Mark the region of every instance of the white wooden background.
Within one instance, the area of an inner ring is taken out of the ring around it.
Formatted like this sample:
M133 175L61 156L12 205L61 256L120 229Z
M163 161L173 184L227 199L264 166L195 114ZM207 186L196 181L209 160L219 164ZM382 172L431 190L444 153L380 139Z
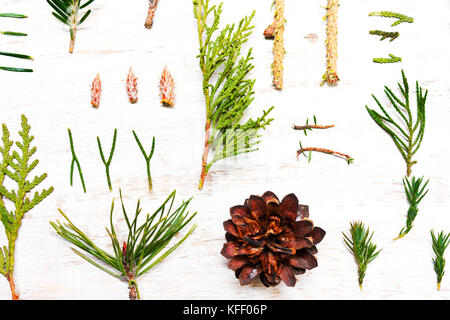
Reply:
M224 0L223 22L233 22L256 9L255 30L248 45L253 47L256 67L251 76L256 79L256 98L246 116L259 116L263 109L275 105L273 124L264 133L264 141L259 152L228 160L214 166L202 192L197 191L203 140L204 104L197 58L197 31L190 0L160 0L153 30L144 29L147 0L119 1L96 0L92 6L93 12L78 33L74 55L68 53L69 31L52 16L50 8L44 0L1 0L0 11L29 14L30 20L0 19L0 29L29 32L29 38L0 37L1 50L32 54L36 60L30 63L4 57L0 57L0 64L33 67L34 74L0 73L0 120L8 125L15 138L22 112L28 116L38 149L39 171L50 174L46 184L55 186L55 193L24 218L17 243L15 280L22 299L128 299L128 285L95 268L71 252L69 243L60 239L48 223L58 217L57 208L64 210L76 224L102 246L111 248L104 226L108 225L109 205L121 187L130 211L139 197L146 211L152 212L173 189L177 189L178 201L194 196L190 210L198 211L196 232L164 262L139 280L141 296L147 299L450 299L450 276L444 277L441 293L436 291L436 279L431 262L432 254L429 229L450 231L450 211L448 206L450 145L447 140L450 121L449 57L450 1L388 0L369 1L351 0L341 1L339 12L339 75L342 80L337 88L319 87L325 63L324 1L286 1L286 31L285 90L279 92L272 89L270 72L272 42L264 40L262 32L272 19L271 0ZM241 287L219 253L224 242L223 221L229 218L229 207L241 203L251 194L261 194L270 189L282 197L287 193L296 192L302 203L310 205L311 218L328 233L319 247L319 267L299 277L296 288L281 286L268 289L259 284ZM408 206L401 183L406 166L391 140L372 122L364 108L365 104L374 105L370 96L372 92L381 98L383 85L396 86L402 67L413 85L416 78L429 91L426 134L412 174L430 177L430 192L421 205L414 228L406 238L396 242L392 241L404 224ZM355 262L344 246L341 234L353 219L361 219L375 231L374 241L384 250L369 267L362 294L358 288ZM392 43L367 35L370 29L391 30L392 19L368 17L368 13L379 10L397 11L415 17L415 24L402 24L396 28L402 35ZM166 64L176 78L177 103L174 109L160 107L158 93L158 77ZM111 169L114 191L109 193L95 140L99 134L106 149L110 145L114 128L118 128L118 142ZM328 147L350 154L356 159L353 166L328 155L314 154L310 165L303 158L296 159L299 138L304 145ZM134 128L148 149L154 135L157 140L156 153L152 163L154 190L150 195L146 188L145 165L131 132ZM74 188L69 185L70 152L67 131L68 126L73 132L76 150L84 171L88 192L84 195L76 173ZM322 124L336 124L335 129L304 135L291 129L292 123L301 124L314 114ZM139 104L129 105L124 88L124 80L131 65L139 79ZM90 83L99 72L104 88L100 109L90 107ZM373 57L386 56L390 53L403 57L401 64L379 65L371 62ZM10 299L8 282L1 280L0 298ZM115 214L124 231L118 209Z

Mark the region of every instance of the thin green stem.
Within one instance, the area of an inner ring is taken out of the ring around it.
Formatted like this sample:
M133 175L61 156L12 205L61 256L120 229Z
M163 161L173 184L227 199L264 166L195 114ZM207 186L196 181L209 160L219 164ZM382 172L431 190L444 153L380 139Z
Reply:
M84 179L80 163L75 153L74 145L71 131L68 127L69 140L70 144L70 148L72 155L71 167L70 172L70 185L73 186L73 178L74 168L75 164L76 164L83 189L84 193L86 193L86 188Z
M117 133L117 129L115 129L114 132L112 144L108 160L105 158L102 147L101 142L99 137L97 137L98 146L102 162L104 163L105 167L106 174L108 186L110 191L112 191L112 187L110 175L110 167L114 153L116 145Z

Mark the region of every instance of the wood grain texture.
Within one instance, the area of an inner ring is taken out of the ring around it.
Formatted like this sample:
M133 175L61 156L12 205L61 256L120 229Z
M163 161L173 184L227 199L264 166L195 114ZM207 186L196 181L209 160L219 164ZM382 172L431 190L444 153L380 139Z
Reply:
M78 31L74 55L68 54L69 32L53 17L46 1L2 0L0 11L29 14L30 20L1 19L2 29L22 31L31 35L27 38L0 37L1 50L31 54L36 61L24 62L0 56L0 65L14 65L34 68L35 72L27 75L2 72L0 76L0 118L15 134L22 113L28 116L38 149L37 156L41 161L37 171L49 173L47 184L55 187L54 194L25 217L17 243L15 280L22 299L128 299L127 285L96 269L71 252L69 243L58 238L47 222L59 218L57 208L64 210L80 228L106 248L111 248L104 226L108 223L109 206L121 187L127 206L134 207L139 197L146 211L152 211L175 188L179 200L195 196L190 209L198 212L196 232L164 262L140 279L141 297L148 299L450 299L450 277L444 276L441 293L436 293L436 279L431 263L432 253L429 229L450 231L449 182L450 145L447 140L450 122L449 56L450 4L447 0L427 2L416 0L341 1L339 12L339 51L338 70L341 81L336 88L319 87L325 68L325 28L323 2L286 0L286 30L285 89L278 93L271 85L272 42L264 39L261 32L272 21L271 0L225 0L222 22L232 22L256 9L255 30L248 44L254 48L255 100L246 116L259 116L264 108L275 105L273 124L265 131L260 151L224 161L214 166L201 192L197 191L203 141L204 107L197 56L197 35L191 0L160 0L152 30L143 28L149 4L145 0L123 1L96 0L92 6L93 13ZM319 247L319 267L299 277L296 288L279 287L268 289L258 284L241 288L219 253L224 241L222 222L228 218L229 207L241 203L251 194L261 194L269 189L281 196L294 191L303 203L309 204L312 219L328 233ZM414 228L404 240L391 242L404 224L407 205L401 183L405 166L393 143L371 120L364 108L365 103L374 106L369 93L382 97L383 84L396 87L402 67L411 81L418 79L430 92L427 108L427 129L413 174L430 177L430 192L421 205ZM379 257L369 266L363 294L359 291L355 263L342 242L342 233L353 219L363 219L375 232L374 240L383 250ZM402 24L394 29L402 34L392 44L367 34L370 29L390 29L391 19L368 17L368 13L379 10L399 11L415 18L414 24ZM166 64L176 79L177 102L174 108L161 108L158 95L158 78ZM311 163L295 158L299 138L305 146L331 147L355 157L353 166L328 155L314 154ZM118 128L117 148L111 167L113 193L109 191L95 140L98 135L105 146L111 143L114 128ZM77 178L74 187L69 186L70 155L67 127L72 129L76 150L84 172L88 191L85 195ZM145 173L145 163L131 133L134 128L148 149L156 135L156 151L152 163L154 190L149 195ZM292 123L301 124L314 113L322 123L337 125L332 129L305 136L291 129ZM139 79L140 99L136 106L128 103L124 82L130 65ZM99 110L90 107L90 84L97 73L102 76L103 96ZM403 57L402 64L380 65L371 62L373 57L385 56L390 53ZM6 281L0 280L0 298L10 299L9 287ZM117 223L124 222L116 211Z

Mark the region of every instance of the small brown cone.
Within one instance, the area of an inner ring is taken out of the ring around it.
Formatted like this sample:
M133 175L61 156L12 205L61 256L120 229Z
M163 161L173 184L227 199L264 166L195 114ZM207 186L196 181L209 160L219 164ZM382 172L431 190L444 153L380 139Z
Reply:
M99 74L98 73L92 83L91 90L91 103L93 107L97 108L99 107L102 89L102 86Z
M162 73L160 81L160 92L161 102L164 106L168 106L170 107L174 106L175 102L174 84L174 80L167 67L165 67Z
M127 78L126 84L127 92L129 99L130 103L136 103L138 100L138 92L137 79L134 74L131 67L130 66L129 72Z

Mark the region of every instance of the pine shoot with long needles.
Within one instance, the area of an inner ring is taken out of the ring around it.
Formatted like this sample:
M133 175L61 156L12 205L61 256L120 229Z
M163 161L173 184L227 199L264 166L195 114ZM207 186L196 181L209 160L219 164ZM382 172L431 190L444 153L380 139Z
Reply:
M69 53L73 53L74 49L76 35L78 28L87 18L90 14L91 10L86 11L85 13L81 14L80 11L88 7L94 0L88 0L84 3L80 0L47 0L47 2L53 9L52 15L60 21L65 24L69 27L70 35L70 40Z
M113 223L114 199L112 203L110 214L110 229L106 228L115 253L111 254L97 247L88 236L75 226L63 211L59 210L65 220L64 224L58 221L49 222L59 235L70 242L82 251L72 248L72 251L96 267L114 277L123 281L127 281L129 286L129 296L130 300L140 299L137 279L153 268L180 246L195 229L195 225L176 243L169 248L165 249L176 235L195 217L196 213L189 216L188 206L192 198L183 202L177 209L172 210L175 199L175 190L152 215L147 214L144 223L138 226L138 218L142 210L138 201L134 217L131 221L125 209L121 192L120 191L121 208L128 230L126 241L121 245Z
M243 44L247 42L253 28L251 24L254 14L244 18L236 25L228 25L214 37L219 28L220 19L223 3L218 6L209 6L210 0L193 0L195 18L198 26L199 53L198 57L200 68L203 75L203 93L205 98L206 110L205 137L204 150L202 158L202 167L199 185L199 189L203 188L205 179L212 165L222 159L258 150L255 146L260 143L258 131L265 128L273 119L266 118L273 107L263 113L263 115L255 120L249 119L245 124L240 124L244 112L249 106L253 100L255 80L245 78L253 68L251 50L244 56L240 55ZM212 24L208 25L208 17L213 16ZM209 153L213 151L213 158L209 159ZM212 83L213 76L218 78Z

